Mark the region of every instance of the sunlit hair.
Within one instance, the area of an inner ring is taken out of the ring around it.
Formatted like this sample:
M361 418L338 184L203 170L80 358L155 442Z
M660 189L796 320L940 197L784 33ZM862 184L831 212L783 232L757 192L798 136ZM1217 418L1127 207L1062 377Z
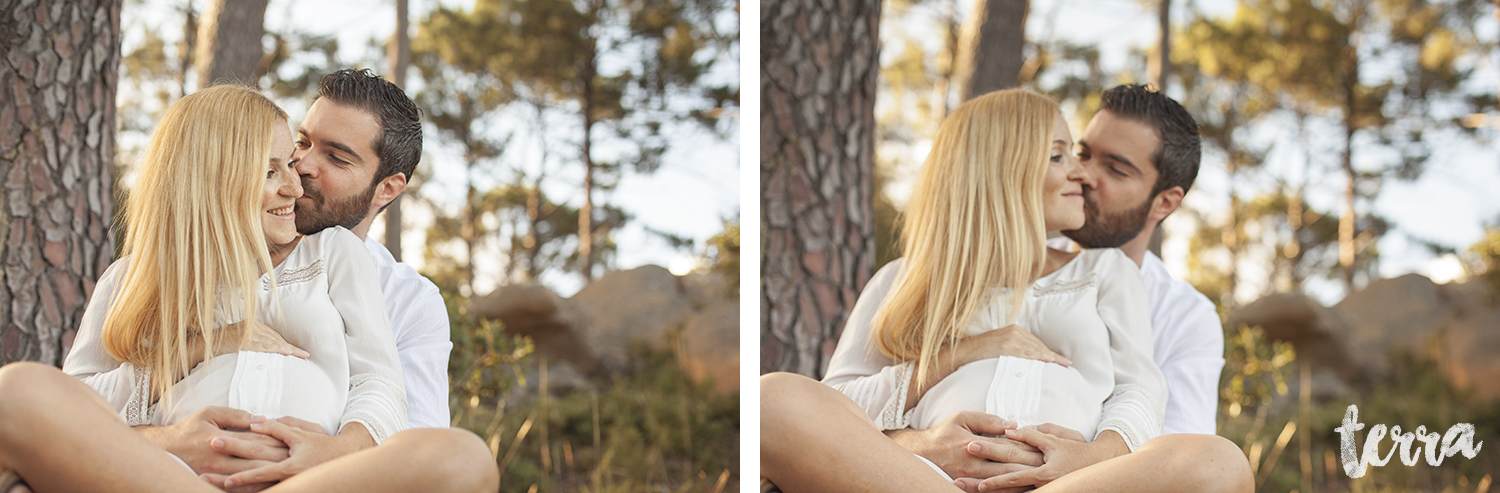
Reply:
M1040 276L1045 262L1045 230L1041 195L1059 105L1045 96L1016 88L982 95L962 105L943 121L926 161L919 172L902 219L903 273L873 318L873 335L881 351L896 361L916 361L916 382L924 382L938 351L959 341L972 319L999 294L999 288L1010 287L1011 320L1019 310L1026 287Z
M166 396L170 386L188 373L189 337L203 337L206 362L216 342L216 327L232 320L255 320L260 275L272 269L262 225L261 209L274 128L287 125L287 115L269 99L250 88L220 84L188 95L171 106L158 124L144 152L135 185L128 199L123 219L127 227L122 254L127 256L127 273L121 280L103 326L105 350L113 357L152 370L152 397Z

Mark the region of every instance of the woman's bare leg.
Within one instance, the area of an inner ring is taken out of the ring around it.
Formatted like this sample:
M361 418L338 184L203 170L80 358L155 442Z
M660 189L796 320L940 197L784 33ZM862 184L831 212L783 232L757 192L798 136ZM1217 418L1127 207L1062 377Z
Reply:
M171 458L169 454L128 427L94 390L55 368L37 363L16 363L0 368L0 469L17 471L35 491L190 492L214 493L219 491ZM377 447L322 464L273 487L270 491L365 492L393 491L492 492L498 489L498 470L487 446L471 432L455 429L418 429L398 433Z
M0 367L0 468L16 471L37 491L196 492L212 493L217 491L125 424L106 401L88 386L48 365L26 362Z
M878 491L901 492L954 492L961 491L914 455L898 445L875 428L864 411L843 394L821 383L799 375L784 373L773 373L761 377L761 475L787 492L861 492Z
M1241 450L1230 440L1215 435L1174 434L1160 436L1142 445L1134 452L1075 471L1037 490L1039 493L1104 491L1125 492L1164 492L1247 493L1253 491L1254 483L1248 461Z
M396 492L419 491L462 493L493 492L499 490L499 470L488 446L474 433L461 429L413 429L395 434L378 446L319 465L270 488L265 492Z

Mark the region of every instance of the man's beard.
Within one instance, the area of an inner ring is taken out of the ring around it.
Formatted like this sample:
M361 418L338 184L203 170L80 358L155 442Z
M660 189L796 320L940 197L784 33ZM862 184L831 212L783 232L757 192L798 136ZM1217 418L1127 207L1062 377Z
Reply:
M1106 213L1100 209L1096 196L1089 193L1084 193L1085 203L1086 222L1081 228L1069 231L1063 231L1062 234L1086 248L1117 248L1135 238L1145 226L1151 207L1152 201L1149 197L1138 207L1118 213Z
M352 230L368 215L375 188L374 183L363 193L341 199L326 201L321 190L304 182L304 194L317 204L318 210L299 204L296 209L296 224L299 234L311 235L333 226L340 226Z

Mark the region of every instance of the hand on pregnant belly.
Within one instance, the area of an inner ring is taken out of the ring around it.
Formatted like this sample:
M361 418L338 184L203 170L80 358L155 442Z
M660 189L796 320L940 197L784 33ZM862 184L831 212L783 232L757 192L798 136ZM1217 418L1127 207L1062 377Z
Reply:
M1007 356L1043 361L1071 367L1072 362L1049 348L1032 333L1015 325L1005 327L962 339L957 346L957 366L985 359Z
M287 342L279 332L256 320L251 320L226 326L222 329L215 355L219 355L239 351L261 352L278 354L306 359L310 356L308 352ZM242 332L246 330L250 330L247 338Z

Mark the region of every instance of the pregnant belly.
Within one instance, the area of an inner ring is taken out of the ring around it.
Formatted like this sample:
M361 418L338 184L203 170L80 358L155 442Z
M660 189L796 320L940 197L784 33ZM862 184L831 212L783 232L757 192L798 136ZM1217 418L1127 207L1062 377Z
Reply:
M1100 396L1076 369L1042 361L1011 357L999 357L974 362L961 367L927 391L912 411L911 426L916 429L929 429L962 411L984 412L1017 422L1022 426L1052 423L1073 429L1092 439L1097 427L1102 403L1108 395Z
M228 407L273 419L289 415L321 425L331 434L335 433L347 399L346 385L338 385L328 373L309 360L276 354L247 351L222 355L200 365L188 377L173 387L171 404L158 409L153 421L162 425L175 423L208 406Z

